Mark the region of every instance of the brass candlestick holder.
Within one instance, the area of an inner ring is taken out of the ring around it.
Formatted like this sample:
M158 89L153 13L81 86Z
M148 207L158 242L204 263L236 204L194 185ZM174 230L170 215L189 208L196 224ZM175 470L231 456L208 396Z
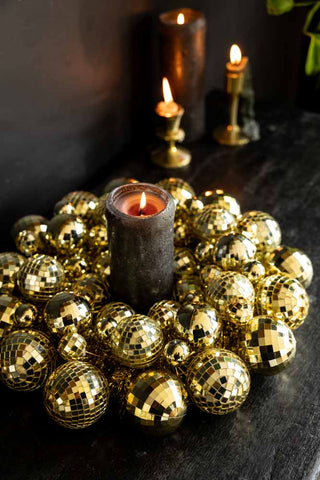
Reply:
M246 144L250 142L250 139L243 132L241 128L238 124L238 118L239 96L242 92L244 79L244 69L248 60L245 56L242 60L240 68L229 63L227 65L228 69L226 75L227 83L226 88L227 92L230 96L229 111L229 124L226 126L220 126L215 129L212 136L222 145L237 146Z
M180 128L181 119L184 113L184 108L176 103L176 112L171 114L169 113L164 114L161 108L162 101L156 107L155 111L160 121L160 125L156 130L156 135L166 143L153 152L152 153L152 161L161 167L174 169L184 167L190 164L191 158L191 153L188 149L176 145L177 142L181 142L185 139L185 134L184 130Z

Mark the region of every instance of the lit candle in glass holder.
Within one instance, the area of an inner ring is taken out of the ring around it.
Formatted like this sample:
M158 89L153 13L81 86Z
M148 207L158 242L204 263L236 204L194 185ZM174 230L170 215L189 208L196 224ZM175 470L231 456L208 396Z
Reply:
M227 83L226 88L227 92L230 96L229 111L229 124L226 126L221 126L215 129L213 133L214 138L221 144L225 145L234 146L243 145L249 142L250 140L243 132L238 123L238 118L239 96L241 93L243 88L244 74L245 69L248 62L248 57L243 57L239 45L233 44L230 50L230 60L226 65L226 77Z
M162 81L163 98L164 100L159 102L156 107L155 111L160 124L156 131L157 136L167 144L160 147L152 153L152 158L153 162L165 168L178 168L187 166L191 160L191 153L185 148L176 146L176 142L182 142L185 137L185 133L180 127L181 118L184 113L183 107L174 101L168 79L165 76Z

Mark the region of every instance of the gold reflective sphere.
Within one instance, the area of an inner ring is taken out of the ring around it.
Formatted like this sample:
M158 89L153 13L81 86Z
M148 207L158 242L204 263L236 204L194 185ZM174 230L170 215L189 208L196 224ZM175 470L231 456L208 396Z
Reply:
M170 300L162 300L156 303L149 309L148 316L152 318L159 323L162 330L167 331L171 328L176 317L179 306L176 301Z
M22 301L18 298L13 296L1 295L0 298L0 340L11 330L14 324L16 311L22 305Z
M45 307L44 316L45 321L51 333L62 335L66 328L73 325L80 328L85 328L89 326L91 322L91 312L89 303L82 297L76 295L72 292L65 291L57 294L49 300Z
M192 240L189 223L186 222L181 219L177 219L174 223L174 242L175 246L184 246L190 243L190 240Z
M218 318L216 310L208 305L204 304L186 304L180 308L175 319L174 326L176 333L187 341L192 345L197 347L212 346L215 344L219 336L221 328L221 324Z
M200 241L196 246L194 253L196 260L202 265L210 264L212 263L214 247L214 241L209 242L205 241Z
M145 432L157 435L161 435L171 433L179 426L187 411L186 398L183 386L178 378L166 372L151 370L140 374L132 383L128 390L126 398L126 411L136 424L140 426Z
M71 282L80 277L88 272L89 268L88 261L85 252L80 249L79 251L73 252L72 256L65 258L59 258L62 264L67 278Z
M51 374L45 386L44 397L44 401L47 412L57 423L65 427L73 429L80 429L90 426L102 416L107 407L109 395L109 389L107 381L102 374L96 367L81 361L72 361L62 365Z
M15 239L15 244L18 251L24 255L28 257L40 252L43 251L44 247L42 240L38 234L32 231L28 230L21 230L17 235Z
M77 279L72 286L72 291L76 294L85 298L90 304L93 312L97 312L101 309L103 305L107 303L110 297L109 285L106 281L102 281L97 275L91 274L85 274Z
M47 377L51 372L55 365L56 358L54 349L49 340L43 333L33 330L17 330L8 334L2 342L0 350L0 376L2 381L9 387L16 390L25 391L31 391L42 387Z
M178 276L188 275L195 274L197 270L197 265L196 260L191 250L185 247L175 248L174 257L174 262L173 264L174 274Z
M195 196L195 192L191 185L185 181L179 178L174 178L166 178L160 181L155 184L169 192L172 196L177 206L183 206L187 200Z
M153 363L158 357L161 352L163 345L163 335L159 324L154 320L146 316L137 314L127 318L123 319L110 333L112 355L123 365L134 368L143 368Z
M258 373L269 375L276 374L282 370L291 362L295 355L296 349L296 342L293 332L281 321L276 321L274 318L265 316L256 316L251 320L241 332L240 337L240 348L239 353L250 369Z
M190 353L190 349L187 343L180 339L173 339L166 344L163 351L165 360L170 366L177 367L182 365L189 359Z
M111 255L109 250L106 250L102 252L94 259L93 266L93 270L96 274L99 278L100 277L103 282L107 282L110 276L111 272Z
M253 318L254 312L254 305L245 299L241 297L234 297L230 302L227 307L226 314L228 320L237 326L245 325Z
M0 254L0 292L9 294L13 292L15 285L16 276L25 259L22 255L14 252L5 252Z
M211 280L216 278L221 272L222 274L222 270L221 268L217 266L212 264L213 265L206 265L201 269L200 274L200 278L203 288L207 288L208 285Z
M231 301L235 298L240 297L244 298L248 303L253 304L255 296L255 292L252 284L245 276L237 272L229 271L231 272L224 272L209 281L206 291L206 297L209 303L217 309L222 315L226 315L226 310Z
M60 214L53 217L48 224L48 229L46 235L46 239L52 247L54 247L59 253L68 253L81 247L86 239L87 231L82 219L73 215Z
M94 221L95 208L96 209L99 201L97 197L93 194L89 192L83 191L75 191L67 194L56 204L54 209L55 215L62 213L66 213L75 215L81 217L85 222L88 225L92 224Z
M78 333L70 331L66 331L63 335L60 340L57 348L58 352L64 360L68 361L75 360L81 360L86 354L87 343L84 337Z
M243 265L241 271L241 273L245 275L254 285L260 281L262 280L266 273L265 267L264 266L260 261L256 260L251 260Z
M278 222L270 215L260 211L250 211L243 214L238 223L238 231L248 238L254 243L256 244L258 253L264 253L273 250L281 244L281 232Z
M195 215L193 222L193 232L199 239L209 241L215 240L218 237L232 232L236 227L236 218L230 213L226 210L220 209L212 205L207 205Z
M16 221L12 227L11 232L12 237L15 241L18 234L23 231L30 231L36 234L37 236L43 234L47 231L47 227L48 221L45 217L38 215L28 215L23 217Z
M195 196L194 196L190 198L189 198L185 201L184 206L188 215L194 215L200 210L204 207L204 205L202 201Z
M100 224L92 227L89 232L88 237L88 246L91 251L95 252L99 252L106 249L108 245L108 240L107 229L105 225Z
M175 283L174 296L175 300L182 303L187 296L191 294L191 295L195 295L203 298L203 293L201 287L200 281L198 276L184 276Z
M15 309L14 318L14 323L20 328L28 328L34 325L36 322L38 314L37 308L34 305L30 304L22 304Z
M297 281L285 275L279 275L275 274L264 278L257 286L256 297L256 310L258 315L269 315L273 316L278 320L282 320L289 328L294 329L298 328L304 321L308 315L309 307L309 297L304 287Z
M254 258L256 251L256 246L247 238L243 235L239 234L228 234L230 235L223 236L218 239L214 249L214 260L223 270L239 270L243 264Z
M286 246L280 246L275 250L268 256L268 260L270 264L289 276L297 280L306 288L310 285L313 277L313 269L311 261L307 255L302 251L298 249Z
M247 398L250 388L250 376L247 368L243 361L235 354L230 351L223 349L208 348L199 353L188 366L186 382L193 401L200 409L208 413L221 415L229 413L240 407Z
M220 189L216 190L212 190L206 191L201 194L199 198L205 206L208 205L213 205L218 208L226 210L237 218L241 214L240 207L239 203L234 197Z
M129 305L121 302L111 302L104 306L100 311L97 316L96 325L96 330L99 337L103 342L109 342L111 333L114 328L119 324L121 320L131 317L136 313Z
M50 256L37 254L24 262L17 275L17 284L23 296L29 300L39 302L45 302L59 291L63 290L65 279L65 274L62 265L57 260Z

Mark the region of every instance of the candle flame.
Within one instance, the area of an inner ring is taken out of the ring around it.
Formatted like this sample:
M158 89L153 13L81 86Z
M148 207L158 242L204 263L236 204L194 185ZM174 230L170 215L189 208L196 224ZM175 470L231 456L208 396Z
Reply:
M146 206L146 197L145 192L142 192L140 201L140 205L139 208L140 212L142 212Z
M231 46L230 53L230 62L235 65L239 65L241 61L242 57L241 49L240 49L238 45L234 44Z
M163 97L165 102L168 103L173 101L173 97L172 95L170 86L167 78L165 76L162 81Z
M179 13L177 17L177 24L182 25L185 23L185 18L183 13Z

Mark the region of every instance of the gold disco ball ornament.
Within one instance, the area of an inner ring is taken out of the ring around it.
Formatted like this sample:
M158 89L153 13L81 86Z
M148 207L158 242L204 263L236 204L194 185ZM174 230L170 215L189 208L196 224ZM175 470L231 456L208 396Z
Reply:
M184 341L180 339L172 339L165 345L163 353L165 359L169 366L174 367L179 367L185 364L189 360L190 356L190 348L188 344Z
M45 217L38 215L28 215L21 218L14 223L11 230L11 234L14 241L15 241L18 234L23 231L30 231L34 233L38 236L43 234L47 231L47 227L48 221Z
M274 317L262 316L256 316L247 324L245 328L241 330L240 339L240 346L239 353L243 359L252 371L266 375L272 375L281 371L291 362L295 355L296 349L296 341L293 332L280 320L276 321Z
M93 265L93 270L98 277L104 282L108 282L111 272L111 255L109 250L105 250L100 253L94 260Z
M167 191L171 194L175 202L176 206L183 207L188 199L190 199L195 196L195 192L191 185L185 181L179 178L174 178L166 178L160 181L155 185L157 185Z
M72 291L76 294L85 298L89 302L94 313L98 312L102 307L103 305L107 303L110 297L109 285L106 281L102 281L97 275L91 274L86 274L76 279L72 286Z
M302 251L298 249L286 246L280 246L271 253L268 257L268 261L272 266L276 267L280 271L297 280L306 288L310 286L313 276L313 267L311 261L307 255Z
M107 407L109 396L109 389L108 382L100 371L92 365L81 361L71 361L62 365L51 374L46 383L44 393L44 401L47 412L58 424L71 429L81 429L89 426L96 422L104 413Z
M266 274L266 270L264 266L260 261L256 260L252 260L247 262L243 265L241 269L241 273L243 274L255 285L260 281L263 279Z
M214 242L214 241L209 242L205 241L200 241L196 246L194 251L194 255L196 259L200 264L201 265L211 264L213 260Z
M108 239L107 230L106 226L102 224L99 224L94 226L90 229L88 236L88 244L89 250L94 252L97 253L108 248Z
M135 378L128 389L126 397L126 410L130 418L146 432L155 435L163 435L171 433L179 426L185 415L187 410L186 397L185 391L182 384L176 376L166 372L151 370L142 373Z
M186 200L186 201L184 204L185 209L188 215L194 215L200 210L204 207L204 205L202 201L198 198L195 196L192 197Z
M175 276L191 275L196 273L197 269L197 265L196 260L191 250L185 247L175 248L174 256L174 260L173 267Z
M227 307L226 314L228 320L234 324L239 327L245 325L250 321L251 321L254 315L254 304L250 303L245 299L241 297L234 297L230 302Z
M203 299L203 293L201 287L200 281L198 276L184 276L175 282L174 295L175 300L179 302L179 303L183 303L186 297L190 295L196 296Z
M104 342L108 343L110 339L110 335L113 329L123 320L133 316L135 312L130 306L124 303L120 302L111 302L104 306L100 311L97 316L95 328L97 332L99 339Z
M12 329L15 322L15 315L18 308L22 305L22 301L17 297L5 295L1 295L0 298L0 340Z
M212 265L205 265L200 271L200 277L201 283L204 289L206 289L211 280L215 279L215 278L223 272L221 268L215 265L211 264Z
M243 214L238 223L238 231L256 244L258 253L270 252L279 246L281 242L281 231L278 223L270 214L259 211L250 211Z
M159 324L151 318L144 315L136 314L122 320L111 332L110 339L111 348L113 356L120 364L133 368L143 368L152 364L157 359L161 352L163 345L163 335Z
M218 237L232 232L236 227L236 217L230 213L226 210L220 209L216 207L211 205L207 205L195 215L193 222L193 233L201 240L210 241L214 240Z
M15 309L14 316L14 323L20 328L29 328L35 325L38 316L38 312L37 308L33 305L28 303L29 304L23 304L19 306Z
M24 255L28 257L40 252L44 250L44 246L42 240L38 234L32 231L28 230L21 230L17 235L15 239L15 244L18 251Z
M8 334L1 343L0 352L0 379L10 388L22 391L30 391L38 389L43 386L44 382L55 366L56 357L54 348L47 337L41 332L34 330L16 330Z
M221 324L218 318L216 310L208 305L198 303L200 304L187 304L181 307L178 312L174 323L174 327L177 335L181 337L195 347L206 347L213 346L218 340L221 328Z
M86 339L81 335L75 331L66 331L61 338L58 345L57 349L59 354L65 361L80 360L86 355L87 343Z
M87 235L87 231L82 219L73 215L64 214L60 214L53 217L48 224L48 229L45 235L45 237L50 246L57 250L59 253L66 254L80 248L83 244Z
M71 292L64 291L57 294L49 300L45 307L44 316L45 321L51 333L61 335L65 332L66 328L70 326L74 326L81 329L89 327L92 319L90 305L86 299Z
M202 410L208 413L220 415L229 413L240 407L247 398L250 388L250 376L247 368L244 362L235 354L230 351L224 349L208 348L197 354L188 367L186 381L189 392L194 403Z
M294 329L298 328L304 321L308 315L309 307L309 297L304 287L297 281L285 275L279 275L275 274L264 278L257 286L256 297L256 310L258 315L268 315L273 316L278 320L282 320L289 328Z
M215 263L225 270L239 270L243 264L254 258L256 251L256 245L243 235L239 234L228 234L230 235L223 236L218 239L214 251L214 255L213 255Z
M176 317L179 306L176 301L170 300L162 300L156 303L149 309L148 316L152 318L157 322L158 322L162 330L168 332L171 328Z
M227 307L234 298L243 298L250 304L254 304L255 292L252 283L243 275L237 272L230 271L228 272L223 272L211 280L208 284L206 291L206 297L208 302L224 316L227 312Z
M176 219L174 223L174 245L177 247L181 246L182 247L190 243L190 240L192 240L191 235L189 223L186 223L184 220L180 219Z
M130 184L139 183L139 180L133 178L127 177L120 177L111 180L107 183L103 189L103 194L108 193L120 186Z
M3 293L11 294L15 288L15 284L16 276L25 259L22 255L14 252L5 252L0 254L0 292Z
M226 210L237 218L241 213L240 206L238 202L234 197L220 189L216 190L212 190L206 191L201 194L199 198L201 202L205 205L213 205L218 208Z
M72 282L76 279L86 274L89 270L88 260L86 257L86 253L80 249L79 251L73 252L72 256L68 256L64 258L59 258L63 266L67 279Z
M17 275L17 284L23 296L29 300L37 302L46 302L58 292L64 289L65 275L62 265L54 258L47 255L37 254L24 262Z
M87 225L89 225L94 222L95 209L97 208L99 202L98 198L93 194L89 192L83 191L73 191L64 196L55 206L54 211L55 215L63 213L72 214L80 217L84 220Z

